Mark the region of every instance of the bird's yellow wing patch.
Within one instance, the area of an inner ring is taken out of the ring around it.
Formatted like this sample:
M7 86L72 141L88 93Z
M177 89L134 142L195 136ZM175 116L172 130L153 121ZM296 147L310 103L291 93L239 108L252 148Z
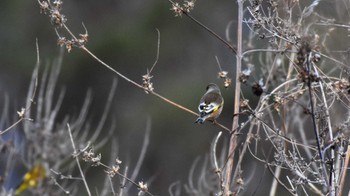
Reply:
M27 189L30 188L36 187L39 183L45 176L45 169L41 164L37 164L39 165L36 165L29 171L25 174L23 178L23 182L20 185L16 190L15 194L18 195L20 194Z

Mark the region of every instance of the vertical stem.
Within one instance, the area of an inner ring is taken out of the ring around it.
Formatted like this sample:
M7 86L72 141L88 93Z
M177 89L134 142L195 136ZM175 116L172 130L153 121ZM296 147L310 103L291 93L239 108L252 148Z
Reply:
M334 148L331 148L331 160L330 165L329 188L329 195L332 196L336 194L336 185L338 184L335 180L339 178L339 175L335 176L335 170L340 171L337 169L335 169L335 162L336 160L335 155ZM324 106L326 114L326 119L328 127L329 137L330 141L334 141L333 135L332 122L330 118L329 110L329 106L328 106L325 93L323 87L322 81L321 80L317 83L319 83L320 89L322 95L322 99ZM313 68L318 77L319 75L319 74L316 68L313 65ZM339 174L338 171L337 174Z
M310 103L311 114L312 124L316 139L316 142L320 158L321 162L320 164L321 164L323 171L323 179L325 179L325 184L328 186L329 194L332 196L334 195L331 193L335 193L331 190L332 185L332 181L327 181L328 177L327 169L325 164L325 160L322 152L323 150L321 146L319 130L318 129L317 122L316 124L315 109L316 105L314 103L313 98L314 100L313 95L312 82L310 78L309 78L307 82L308 90L309 91ZM306 64L308 73L310 76L311 68L311 60L310 62L311 57L311 53L309 53L306 59ZM331 171L331 175L333 175L333 168L331 168L330 173Z
M73 153L75 157L77 164L79 170L83 181L88 195L90 196L92 195L89 189L89 187L86 180L84 172L83 172L80 164L78 155L77 154L78 151L77 151L74 141L71 131L70 125L68 124L67 124L69 135L72 145L73 149L74 149L74 153Z
M238 78L241 72L242 47L242 38L243 6L244 0L237 0L238 6L238 13L237 36L237 49L236 62L235 93L235 97L234 101L235 105L234 110L234 114L239 114L240 91L241 87L241 85L239 81ZM237 136L233 133L238 129L239 125L239 115L234 115L233 119L232 130L231 129L232 134L231 134L229 147L228 156L227 166L225 171L224 184L224 195L226 196L230 195L230 190L232 178L232 173L234 165L234 156L237 145Z
M347 172L346 170L348 170L345 168L348 168L350 157L350 148L348 147L346 154L345 162L342 168L343 168L342 171L343 174L342 175L339 187L338 195L342 195L345 181ZM345 196L345 193L344 194Z

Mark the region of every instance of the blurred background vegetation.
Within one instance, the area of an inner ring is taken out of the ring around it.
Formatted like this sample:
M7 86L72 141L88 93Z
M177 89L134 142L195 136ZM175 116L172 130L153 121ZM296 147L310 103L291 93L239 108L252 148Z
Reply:
M230 77L234 70L235 56L224 46L202 29L185 17L174 17L169 1L150 0L146 1L130 0L107 0L103 1L83 0L65 0L62 11L68 19L67 24L75 34L84 33L83 22L89 32L89 40L87 47L96 55L114 68L132 79L141 83L142 77L152 65L156 59L157 39L156 27L160 32L161 36L159 61L152 73L155 91L172 100L195 111L207 84L211 82L217 83L223 88L222 80L217 79L218 67L214 56L218 56L223 69L229 71ZM136 163L145 133L147 117L150 117L152 123L149 147L138 180L146 181L151 178L150 191L158 195L166 195L169 185L174 182L187 183L188 173L195 159L199 157L203 158L209 152L211 140L221 130L207 122L203 125L193 124L196 117L172 106L153 96L148 95L123 80L119 80L109 120L117 123L113 139L118 141L119 152L114 152L112 159L117 157L132 168ZM0 93L9 96L11 101L10 111L14 116L25 104L30 78L35 67L36 57L35 40L38 39L41 63L40 72L47 68L58 55L60 50L56 43L57 37L48 17L41 14L37 1L0 1L0 22L1 26L0 37ZM100 117L113 80L116 76L80 50L75 48L69 54L65 53L56 93L65 86L66 92L58 119L62 120L66 114L76 115L81 107L88 89L92 89L93 99L89 113L89 119L92 124L97 124ZM214 2L198 1L192 14L223 37L227 26L232 20L231 36L235 36L236 5L234 1L219 0ZM225 100L225 106L222 114L218 121L229 127L233 109L233 88L221 89ZM96 149L97 153L101 152L103 161L108 162L110 153L108 145L103 149ZM94 185L102 180L88 176L96 173L87 173L88 183ZM3 107L4 96L0 96L0 107Z

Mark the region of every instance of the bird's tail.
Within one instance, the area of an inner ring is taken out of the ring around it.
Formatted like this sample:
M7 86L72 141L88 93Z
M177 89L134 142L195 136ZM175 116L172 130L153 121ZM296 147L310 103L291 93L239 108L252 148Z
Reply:
M203 124L205 120L204 118L200 117L199 118L198 117L194 123L198 123Z

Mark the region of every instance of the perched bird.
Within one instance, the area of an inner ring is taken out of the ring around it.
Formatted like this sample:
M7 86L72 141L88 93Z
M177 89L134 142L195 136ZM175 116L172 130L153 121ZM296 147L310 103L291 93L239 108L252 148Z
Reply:
M214 121L219 116L221 112L223 107L224 101L219 88L216 84L211 83L206 87L206 92L201 99L198 108L200 117L194 122L203 124L205 120Z
M15 129L0 135L0 195L27 195L26 190L33 188L37 186L45 179L46 175L46 171L44 166L39 163L31 167L28 163L28 155L27 150L29 142L28 141L25 132L21 129Z
M45 177L46 173L46 171L43 165L39 164L38 164L34 166L24 175L21 183L17 188L15 192L15 195L19 195L24 191L27 189L36 187Z

